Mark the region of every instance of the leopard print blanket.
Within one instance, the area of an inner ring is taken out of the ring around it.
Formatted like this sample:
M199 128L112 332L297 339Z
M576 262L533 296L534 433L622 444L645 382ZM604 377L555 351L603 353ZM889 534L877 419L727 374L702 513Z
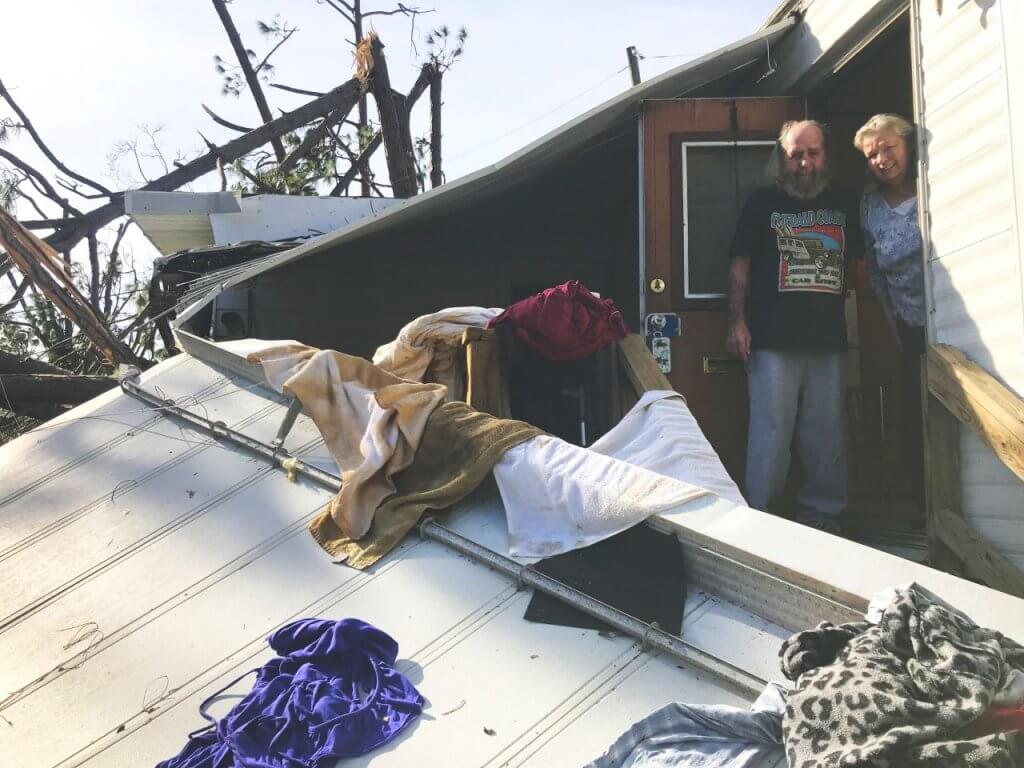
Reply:
M969 618L915 584L899 592L877 625L854 624L837 627L827 624L789 638L780 651L784 673L796 682L783 717L783 732L789 768L917 768L1013 768L1024 765L1024 733L1017 732L970 739L957 738L957 731L983 714L1013 668L1024 669L1024 647L995 631L978 627Z

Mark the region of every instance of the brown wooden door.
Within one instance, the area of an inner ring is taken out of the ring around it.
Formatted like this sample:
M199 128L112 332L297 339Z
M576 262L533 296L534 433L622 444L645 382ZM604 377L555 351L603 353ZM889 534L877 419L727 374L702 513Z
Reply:
M646 313L673 312L680 316L681 333L671 341L672 369L668 376L674 387L686 396L689 406L732 477L742 483L745 460L747 417L746 379L742 365L728 357L725 344L727 323L725 292L728 269L728 247L733 225L748 188L767 182L765 163L783 122L805 117L805 100L801 97L722 99L686 99L646 102L643 109L643 162Z

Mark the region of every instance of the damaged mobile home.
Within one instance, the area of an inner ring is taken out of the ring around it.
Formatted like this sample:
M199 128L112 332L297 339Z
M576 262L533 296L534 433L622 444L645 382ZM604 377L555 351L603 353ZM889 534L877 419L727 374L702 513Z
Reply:
M1003 417L1021 383L1023 184L1020 53L1006 42L1022 12L1014 3L786 2L756 34L635 87L495 165L286 250L272 247L177 294L179 355L0 449L3 597L0 728L7 757L20 765L138 765L171 758L204 723L199 709L221 718L251 686L238 677L270 660L266 636L307 617L364 619L399 641L397 669L426 699L426 709L385 747L348 761L352 764L581 765L599 756L631 724L670 702L749 706L769 681L780 680L779 646L793 631L860 620L879 591L916 582L900 599L953 604L982 626L1024 640L1024 605L1017 597L748 508L726 490L687 497L649 517L649 527L678 541L685 569L680 625L658 627L549 580L509 555L507 496L489 482L407 536L364 571L335 564L307 531L341 487L336 457L306 402L302 412L253 354L274 338L369 359L415 319L448 307L502 307L572 279L615 302L632 334L586 359L569 381L551 376L545 429L587 455L652 401L671 400L706 476L741 476L745 401L743 373L725 356L722 241L785 120L810 115L832 123L838 152L864 118L882 110L915 116L919 124L929 281L929 340L961 349L980 369L941 347L931 357L929 428L948 437L928 447L930 464L951 467L931 489L931 533L949 564L1012 593L1024 561L1019 453L1021 423ZM872 297L855 290L848 299L851 380L859 391L861 477L864 504L894 504L907 489L890 486L870 458L886 448L885 349ZM522 415L516 382L485 330L460 333L453 353L469 404L497 416ZM533 589L600 616L613 632L523 621ZM838 157L840 175L857 184L862 172L851 151ZM162 227L159 198L150 198L142 227ZM644 347L643 336L658 337L660 371ZM189 212L200 226L222 211ZM787 765L786 755L774 751L763 765ZM671 386L686 398L660 397Z

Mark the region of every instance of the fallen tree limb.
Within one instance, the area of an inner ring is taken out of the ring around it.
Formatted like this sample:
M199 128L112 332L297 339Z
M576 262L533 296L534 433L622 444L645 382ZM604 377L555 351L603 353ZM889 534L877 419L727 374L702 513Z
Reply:
M25 402L76 405L87 401L119 385L116 377L102 376L50 374L46 373L32 373L10 374L0 374L0 382L3 391L12 403Z
M146 368L146 363L138 358L116 337L77 288L65 264L56 251L18 223L12 216L0 209L0 243L25 277L44 294L65 317L78 326L107 359L112 366L123 362Z
M212 150L139 188L144 191L173 191L216 169L218 157L226 164L243 157L267 143L273 137L278 137L329 113L358 93L359 84L353 78L324 95ZM114 196L109 203L93 210L46 238L46 242L58 251L69 250L90 232L100 229L124 214L124 201L122 193Z

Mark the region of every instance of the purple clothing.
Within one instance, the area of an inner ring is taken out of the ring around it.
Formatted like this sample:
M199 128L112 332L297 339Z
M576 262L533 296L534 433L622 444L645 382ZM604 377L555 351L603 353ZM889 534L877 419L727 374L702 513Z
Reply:
M357 618L338 621L307 619L288 624L268 637L268 643L278 655L256 671L256 685L220 722L215 721L204 712L212 696L200 708L201 714L215 725L191 737L179 755L159 764L157 768L321 768L334 765L338 758L362 755L394 739L422 710L424 699L404 675L394 668L399 646L390 636Z

